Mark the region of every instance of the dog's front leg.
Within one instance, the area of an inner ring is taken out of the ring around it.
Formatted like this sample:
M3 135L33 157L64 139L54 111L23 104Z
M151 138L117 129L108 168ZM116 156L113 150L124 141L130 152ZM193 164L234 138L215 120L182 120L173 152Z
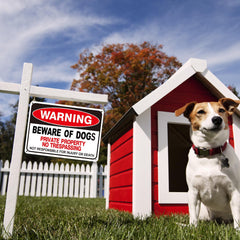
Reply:
M234 190L236 191L233 191L230 202L230 205L232 213L234 225L234 228L240 231L240 192L239 194L238 190Z
M200 205L201 201L200 203L199 195L197 190L189 190L188 193L188 203L189 209L190 225L192 225L197 226L198 218L199 217Z

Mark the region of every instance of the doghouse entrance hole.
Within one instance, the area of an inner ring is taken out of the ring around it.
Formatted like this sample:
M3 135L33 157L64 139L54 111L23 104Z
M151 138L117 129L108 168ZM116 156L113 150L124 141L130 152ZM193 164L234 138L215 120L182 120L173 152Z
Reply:
M168 123L168 142L169 176L169 192L187 192L188 190L185 173L188 160L188 153L190 148L192 144L190 138L189 129L189 125L185 124Z

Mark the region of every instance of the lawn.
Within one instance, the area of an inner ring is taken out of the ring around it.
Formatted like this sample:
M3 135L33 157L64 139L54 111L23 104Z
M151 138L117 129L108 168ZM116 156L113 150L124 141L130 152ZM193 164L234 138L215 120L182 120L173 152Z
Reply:
M176 240L189 239L194 240L207 239L240 239L240 235L233 229L232 225L219 224L212 222L201 222L197 228L185 226L183 225L188 223L188 216L181 215L156 217L153 216L146 219L146 220L134 219L131 214L114 210L105 211L105 204L104 199L85 199L63 198L46 198L18 197L17 210L15 220L14 231L12 239L54 239L58 240L62 239L67 240L81 239L85 240L96 239L112 239L121 240L134 239L138 240L143 239L149 240L154 239L172 239ZM5 197L0 197L0 212L1 222L3 219L4 207L5 201Z

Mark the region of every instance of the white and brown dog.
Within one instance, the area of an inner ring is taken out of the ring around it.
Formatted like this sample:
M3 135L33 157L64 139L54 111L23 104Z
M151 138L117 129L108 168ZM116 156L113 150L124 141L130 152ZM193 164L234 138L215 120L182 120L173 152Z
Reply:
M221 219L224 221L233 219L235 229L240 230L240 162L231 145L227 142L229 137L228 120L228 116L233 114L235 108L239 105L240 101L227 98L223 98L216 102L205 102L201 103L191 102L175 111L176 116L183 114L191 122L191 128L190 133L193 146L190 150L188 157L189 158L186 170L186 178L189 190L188 193L190 224L197 225L198 219Z

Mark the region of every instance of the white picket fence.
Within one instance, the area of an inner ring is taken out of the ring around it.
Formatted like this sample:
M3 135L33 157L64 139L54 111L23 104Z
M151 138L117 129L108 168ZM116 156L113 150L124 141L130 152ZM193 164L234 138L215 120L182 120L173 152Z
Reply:
M89 198L104 197L104 193L106 193L106 187L107 167L102 166L98 167L97 163L92 163L92 166L88 165L80 164L54 164L43 163L31 162L26 163L27 162L23 161L20 173L19 195L24 196L34 196L38 197L42 196L53 197L64 197ZM4 162L0 161L0 183L1 195L6 195L10 168L9 160Z

